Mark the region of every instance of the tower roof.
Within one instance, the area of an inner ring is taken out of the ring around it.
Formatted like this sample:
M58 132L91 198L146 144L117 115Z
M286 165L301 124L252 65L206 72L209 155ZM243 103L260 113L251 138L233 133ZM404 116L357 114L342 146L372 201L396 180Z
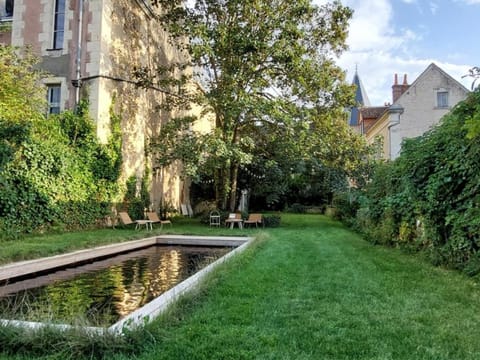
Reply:
M355 99L356 103L360 105L366 106L370 106L370 102L362 82L359 76L357 71L356 71L353 79L352 84L356 86Z
M356 105L352 108L350 114L349 125L354 126L359 125L359 113L358 108L364 106L370 106L370 102L362 82L360 78L356 69L353 79L352 84L356 86L355 95L355 101Z

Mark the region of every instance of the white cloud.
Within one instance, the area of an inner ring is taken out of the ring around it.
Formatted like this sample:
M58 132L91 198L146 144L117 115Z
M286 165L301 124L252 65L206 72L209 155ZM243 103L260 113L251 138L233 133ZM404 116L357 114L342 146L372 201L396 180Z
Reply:
M415 49L423 35L408 28L396 29L393 18L393 9L390 0L346 0L342 3L354 10L354 16L350 23L348 40L349 50L342 55L338 61L339 66L347 70L347 80L351 82L356 67L372 105L382 106L385 102L392 102L391 91L395 72L401 80L406 73L410 84L433 62L469 88L471 81L461 77L468 72L469 66L456 64L431 58L423 58L415 57ZM403 0L404 2L415 4L416 0ZM430 11L437 11L432 9L430 4Z
M435 15L436 14L439 7L440 6L436 3L431 1L429 4L430 10L433 15Z

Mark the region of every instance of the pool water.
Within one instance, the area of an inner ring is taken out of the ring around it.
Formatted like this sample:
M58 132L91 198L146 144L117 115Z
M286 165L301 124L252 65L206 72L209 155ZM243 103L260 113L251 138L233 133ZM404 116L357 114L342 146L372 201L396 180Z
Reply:
M141 307L233 249L228 247L153 246L144 249L79 266L65 269L30 279L10 283L0 286L0 318L30 321L36 321L88 326L109 326Z

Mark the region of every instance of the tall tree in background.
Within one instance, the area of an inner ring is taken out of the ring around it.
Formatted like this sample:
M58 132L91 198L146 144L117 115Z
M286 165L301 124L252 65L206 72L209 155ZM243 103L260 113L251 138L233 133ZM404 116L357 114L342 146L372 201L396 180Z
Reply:
M179 138L179 130L188 128L194 118L183 119L166 126L156 146L160 162L165 164L177 157L196 169L201 166L204 171L210 171L215 180L216 199L220 207L233 209L235 205L239 169L252 161L258 134L275 133L295 134L307 147L312 143L308 138L317 134L312 129L319 126L335 127L338 123L333 119L343 119L342 111L352 100L352 88L344 82L344 72L335 65L334 57L345 51L348 23L353 12L336 1L318 7L307 0L198 0L193 3L180 0L152 0L162 11L161 21L172 36L172 41L188 53L189 62L168 68L158 68L154 76L147 69L137 69L136 73L148 86L154 81L173 90L168 104L179 101L177 89L185 99L193 100L214 117L215 129L213 135L200 138L189 132ZM335 147L342 139L336 137L314 142L316 146ZM181 77L174 81L172 75L188 67L194 71L191 78ZM189 91L187 85L192 79L199 85L196 92ZM184 146L195 147L195 155ZM165 144L173 145L169 152ZM258 131L261 126L265 131Z

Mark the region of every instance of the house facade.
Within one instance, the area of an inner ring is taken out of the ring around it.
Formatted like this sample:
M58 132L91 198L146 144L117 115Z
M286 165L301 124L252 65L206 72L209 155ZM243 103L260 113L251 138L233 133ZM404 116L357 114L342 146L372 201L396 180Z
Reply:
M152 69L157 65L168 65L182 60L182 55L170 40L155 18L155 12L159 10L151 6L149 0L14 0L0 0L0 19L11 24L9 32L4 32L0 42L22 47L29 45L41 59L40 67L53 75L44 80L49 114L76 107L80 99L88 98L90 115L96 123L97 135L100 141L106 142L110 134L110 121L112 113L120 117L123 136L123 181L135 175L138 185L144 176L148 176L151 184L151 201L153 210L167 203L179 209L181 204L189 202L189 183L181 179L182 165L178 164L164 168L157 166L153 157L148 150L149 141L158 135L162 125L180 112L160 110L166 100L165 93L158 89L138 87L133 75L135 69L144 68ZM203 124L204 131L209 131L209 124Z
M395 74L392 90L392 105L388 104L382 107L361 107L360 112L360 123L363 133L370 144L376 143L380 145L378 157L392 160L399 156L403 140L407 138L413 138L421 135L440 122L441 118L445 115L459 102L466 99L469 91L460 83L432 62L412 84L408 84L406 74L401 84Z

